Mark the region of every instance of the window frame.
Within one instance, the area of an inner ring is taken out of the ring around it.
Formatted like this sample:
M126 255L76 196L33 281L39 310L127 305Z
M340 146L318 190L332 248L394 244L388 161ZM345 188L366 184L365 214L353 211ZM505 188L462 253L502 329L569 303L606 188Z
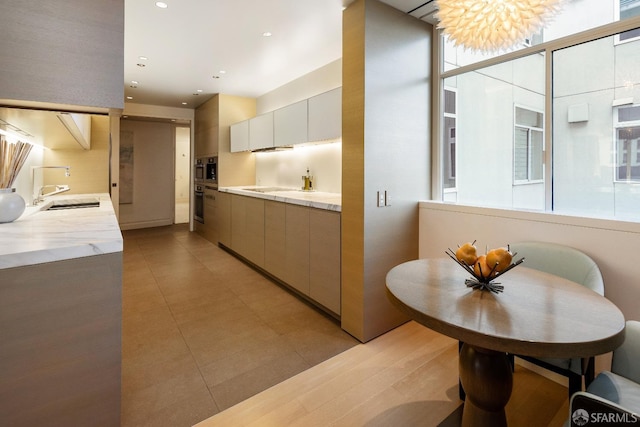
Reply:
M544 111L519 104L514 104L513 113L513 157L512 161L513 171L512 169L513 186L544 183L545 171L545 136L544 127L540 128L527 125L519 124L515 121L517 116L516 112L517 108L540 114L542 115L542 123L544 123L545 117ZM516 141L516 128L523 128L528 130L527 143L527 180L516 179L516 151L515 147ZM531 132L533 131L540 132L542 139L542 153L541 157L542 163L542 171L540 179L531 179L532 172L531 163L532 155Z
M630 184L635 185L640 184L640 176L636 179L618 179L618 169L621 165L618 163L619 149L618 130L625 128L636 128L640 129L640 119L620 122L619 119L619 111L622 109L635 107L640 108L640 104L628 104L614 107L612 112L613 120L613 135L612 139L613 147L613 182L617 184ZM636 163L640 154L640 138L635 140L636 148ZM627 169L629 166L633 153L628 151L627 154Z
M479 70L491 66L500 64L533 54L540 54L545 56L545 127L545 138L544 142L545 152L544 184L545 188L545 212L555 212L553 186L553 152L552 148L553 110L552 83L553 55L555 51L594 41L598 39L613 36L619 33L640 28L640 16L635 16L588 29L580 32L552 39L530 47L494 56L475 62L450 68L445 60L445 37L442 30L434 26L433 31L434 42L432 56L434 63L434 90L439 94L433 98L431 117L432 117L432 128L431 135L435 143L431 145L432 153L432 169L431 200L445 201L445 192L443 188L442 139L444 85L447 80L466 73Z
M640 32L637 36L624 39L620 39L620 34L625 32L624 31L614 36L614 45L618 45L640 40ZM623 0L614 0L614 10L616 22L621 20L620 14L621 10L620 3ZM640 16L640 0L633 0L636 4L639 12L637 16ZM625 19L631 19L630 17ZM631 31L633 30L628 30Z

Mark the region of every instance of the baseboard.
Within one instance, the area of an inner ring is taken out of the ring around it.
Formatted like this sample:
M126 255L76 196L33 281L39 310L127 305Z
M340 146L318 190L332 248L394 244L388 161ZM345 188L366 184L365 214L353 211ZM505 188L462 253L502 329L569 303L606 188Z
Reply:
M125 223L120 223L119 225L121 230L128 230L144 228L160 227L164 226L173 225L173 219L160 219L162 220L144 221Z
M568 388L568 378L534 364L523 359L521 359L516 356L515 361L516 364L525 368L535 373L555 382Z

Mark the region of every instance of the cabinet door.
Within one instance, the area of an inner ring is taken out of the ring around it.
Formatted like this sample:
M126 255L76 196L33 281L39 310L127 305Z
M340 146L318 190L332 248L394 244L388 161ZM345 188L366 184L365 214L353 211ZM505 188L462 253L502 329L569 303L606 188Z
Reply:
M231 247L231 196L229 193L221 192L217 192L216 198L217 206L217 213L215 226L217 227L218 242L228 247Z
M307 105L307 99L279 109L274 112L274 146L278 147L283 146L288 146L307 142L307 124L308 120Z
M213 98L196 108L194 115L194 145L196 157L215 156L218 154L218 139L219 111L217 98Z
M342 130L342 89L338 88L308 99L308 141L314 141L333 140L341 138Z
M233 152L249 151L249 119L241 122L234 124L230 126L230 151Z
M285 262L286 274L285 281L290 285L305 295L309 295L309 208L286 204L286 211L285 238Z
M256 198L248 197L245 201L245 207L246 211L245 216L245 236L246 240L244 256L257 266L264 267L264 258L265 252L264 248L265 240L265 227L264 204L264 200Z
M269 201L265 201L265 269L278 278L285 281L285 224L286 206L284 203Z
M249 120L249 149L252 150L273 147L274 140L273 129L273 112L268 113L257 116Z
M218 192L214 190L209 186L205 186L204 197L204 227L202 227L202 235L208 240L216 244L218 240L217 231L217 227L216 225L218 221L217 196Z
M310 297L340 316L341 302L341 218L340 213L315 209L310 209L310 247L309 251L310 263Z
M245 197L236 195L231 195L231 244L230 248L239 254L244 255L246 246L246 216Z

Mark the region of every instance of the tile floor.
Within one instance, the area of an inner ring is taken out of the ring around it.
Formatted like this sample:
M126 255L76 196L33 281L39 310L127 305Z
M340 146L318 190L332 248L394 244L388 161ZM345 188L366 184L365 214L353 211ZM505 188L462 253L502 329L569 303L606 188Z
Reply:
M332 320L197 234L189 232L186 224L167 227L124 231L122 409L122 426L190 426L203 420L350 348L359 343Z

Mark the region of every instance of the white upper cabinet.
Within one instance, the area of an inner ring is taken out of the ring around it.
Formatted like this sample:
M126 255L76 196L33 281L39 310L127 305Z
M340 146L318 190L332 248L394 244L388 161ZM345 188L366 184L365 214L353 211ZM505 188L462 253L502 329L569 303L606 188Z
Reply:
M274 111L274 144L276 147L293 145L307 142L307 99L279 109Z
M342 88L338 88L278 109L235 124L231 126L231 152L235 152L296 145L310 142L335 141L341 139L342 131Z
M244 120L244 121L236 123L230 126L230 151L233 152L249 151L249 120Z
M342 130L342 91L340 87L308 99L308 142L318 141L340 139Z
M255 150L274 147L274 115L272 111L255 117L249 120L249 150Z

